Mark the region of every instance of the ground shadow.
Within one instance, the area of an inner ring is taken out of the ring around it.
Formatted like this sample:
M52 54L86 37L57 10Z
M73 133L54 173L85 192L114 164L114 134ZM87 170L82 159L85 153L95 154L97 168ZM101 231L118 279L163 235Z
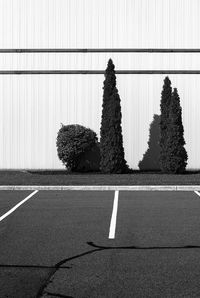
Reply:
M155 171L159 171L160 169L159 162L160 148L159 144L160 126L160 116L156 114L154 114L153 120L151 124L150 125L149 133L148 148L144 155L143 154L143 159L139 162L138 166L141 171L148 171L152 170Z

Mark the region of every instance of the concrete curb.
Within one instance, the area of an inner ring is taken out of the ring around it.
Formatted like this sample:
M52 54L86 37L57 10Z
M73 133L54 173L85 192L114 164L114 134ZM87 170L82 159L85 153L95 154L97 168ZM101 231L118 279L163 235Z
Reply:
M200 190L200 185L134 185L130 186L116 185L105 185L99 186L95 185L71 186L66 186L58 185L52 186L44 185L46 186L36 185L0 185L0 190L72 190L93 191L112 191L116 190L123 191L196 191Z

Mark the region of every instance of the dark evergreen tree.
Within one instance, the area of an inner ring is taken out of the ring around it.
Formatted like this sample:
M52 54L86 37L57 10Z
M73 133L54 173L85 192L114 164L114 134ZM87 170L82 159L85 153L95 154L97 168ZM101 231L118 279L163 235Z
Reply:
M161 97L160 110L161 108L160 123L160 159L159 157L160 168L162 172L166 172L166 154L167 156L166 147L167 132L168 124L169 112L169 108L171 100L172 94L171 82L168 76L164 80L163 91L162 89Z
M176 88L174 88L174 90L172 94L172 97L169 109L169 117L166 142L166 153L167 151L165 167L166 167L166 172L171 173L179 174L184 172L187 164L187 157L188 159L187 153L184 147L185 143L184 136L184 130L182 122L182 110L180 104L180 99Z
M104 89L103 96L102 115L100 135L100 153L101 155L100 168L103 173L123 173L127 171L127 167L124 155L123 140L122 136L121 117L122 117L121 113L120 98L116 86L116 82L115 67L112 60L110 58L105 73L105 77L103 91Z

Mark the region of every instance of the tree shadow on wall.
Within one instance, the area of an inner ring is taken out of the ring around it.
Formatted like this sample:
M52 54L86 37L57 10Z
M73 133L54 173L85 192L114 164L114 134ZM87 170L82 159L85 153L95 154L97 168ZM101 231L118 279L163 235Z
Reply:
M156 171L160 170L159 162L160 148L159 144L160 128L160 116L156 114L154 114L153 120L150 125L149 134L148 148L144 155L143 154L143 159L139 162L138 166L141 171L156 170Z

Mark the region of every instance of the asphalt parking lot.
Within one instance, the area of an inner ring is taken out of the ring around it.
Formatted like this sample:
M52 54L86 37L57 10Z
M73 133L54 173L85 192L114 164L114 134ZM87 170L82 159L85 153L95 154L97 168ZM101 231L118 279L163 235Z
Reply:
M190 191L71 191L42 191L34 192L30 190L22 191L0 190L0 297L48 297L200 297L200 289L199 285L200 275L200 198L198 192Z

